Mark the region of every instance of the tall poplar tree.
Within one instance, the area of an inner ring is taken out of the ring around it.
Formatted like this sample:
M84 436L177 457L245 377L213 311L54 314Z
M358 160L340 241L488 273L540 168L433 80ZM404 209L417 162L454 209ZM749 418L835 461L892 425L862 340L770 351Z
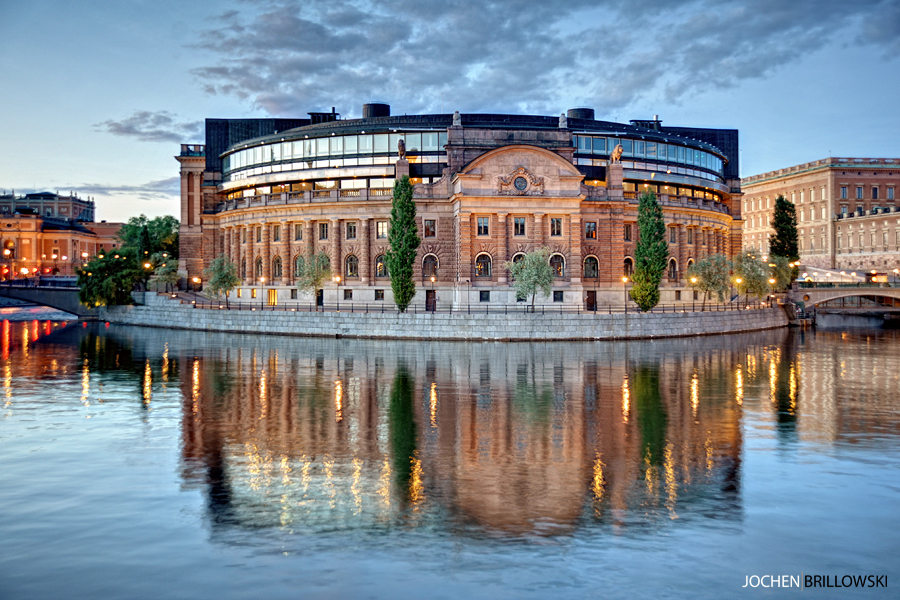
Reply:
M770 242L769 255L783 257L790 262L799 261L798 236L795 206L782 195L778 195L775 201L772 225L774 230L774 236ZM798 269L795 267L792 273L792 280L796 278Z
M413 278L413 270L420 241L415 220L416 208L413 198L413 187L407 175L394 184L391 215L388 238L390 249L386 254L386 261L390 275L394 300L400 312L405 312L415 294L415 282Z
M650 191L642 194L639 199L638 216L638 225L639 237L635 251L635 270L632 278L634 283L629 295L644 312L650 311L659 301L660 297L659 288L669 254L668 245L665 238L666 229L661 208L654 193Z

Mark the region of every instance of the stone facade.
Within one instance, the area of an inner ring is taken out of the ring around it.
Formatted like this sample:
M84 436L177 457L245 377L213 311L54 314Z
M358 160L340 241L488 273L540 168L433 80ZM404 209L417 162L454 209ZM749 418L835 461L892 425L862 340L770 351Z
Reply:
M900 215L896 195L900 182L900 159L868 158L828 158L743 179L744 199L744 247L767 250L769 237L774 234L770 224L776 196L781 195L795 204L801 260L806 267L865 272L891 272L900 266Z
M294 266L299 256L320 251L329 255L333 279L324 285L324 302L369 303L380 300L391 303L390 279L379 266L388 248L387 231L391 206L391 182L407 173L413 182L421 244L414 274L421 296L432 292L438 308L459 307L485 302L491 305L516 303L505 262L538 247L548 247L557 272L553 295L538 302L588 307L623 304L637 239L637 195L651 188L659 195L669 233L672 268L663 285L662 302L690 301L683 274L692 261L713 253L733 254L741 245L739 181L721 179L721 153L694 140L639 127L571 118L563 129L557 119L500 115L463 115L458 125L440 115L365 119L306 126L233 146L223 155L224 173L205 171L202 147L184 146L180 160L182 181L181 269L186 278L198 277L213 258L223 253L237 266L242 282L234 300L279 303L312 299L297 292ZM582 130L609 144L626 142L623 129L643 146L645 137L659 139L660 157L655 163L580 157L586 142L577 140ZM404 135L409 149L404 157L348 155L347 144L371 143L369 132L393 141ZM708 156L708 173L674 166L680 149ZM331 158L288 162L287 153L294 149ZM440 135L442 143L431 150L411 140ZM432 129L429 134L412 132L415 125ZM246 168L245 160L265 166Z

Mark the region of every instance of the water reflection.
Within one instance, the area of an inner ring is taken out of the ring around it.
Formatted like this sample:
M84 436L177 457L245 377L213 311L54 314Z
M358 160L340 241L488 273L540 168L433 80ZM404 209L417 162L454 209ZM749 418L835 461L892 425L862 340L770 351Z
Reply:
M868 337L783 331L696 340L582 344L473 344L321 340L96 328L3 323L5 406L14 406L12 373L51 374L70 366L80 381L82 405L103 400L102 384L113 380L133 388L136 408L147 415L166 386L180 388L182 481L204 492L207 515L215 530L278 528L291 534L348 530L379 531L408 526L457 534L558 535L593 526L620 532L701 519L738 523L743 513L741 461L745 418L771 423L779 444L788 449L802 440L833 443L871 433L870 443L878 443L879 435L899 433L894 398L900 359L890 344L897 332L877 332L878 344Z

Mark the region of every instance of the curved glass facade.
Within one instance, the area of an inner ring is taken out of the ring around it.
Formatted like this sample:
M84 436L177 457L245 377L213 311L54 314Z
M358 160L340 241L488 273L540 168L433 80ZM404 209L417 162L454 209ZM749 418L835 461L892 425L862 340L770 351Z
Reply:
M624 148L621 159L624 168L629 169L672 172L683 175L698 177L711 180L722 181L724 177L724 160L719 156L706 150L670 143L665 143L651 140L620 137L588 135L574 135L574 141L577 164L585 166L606 166L606 160L618 143Z

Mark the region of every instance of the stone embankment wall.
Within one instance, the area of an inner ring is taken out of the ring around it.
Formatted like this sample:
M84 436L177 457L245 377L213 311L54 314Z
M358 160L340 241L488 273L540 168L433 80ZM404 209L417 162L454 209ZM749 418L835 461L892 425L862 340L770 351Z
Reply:
M120 324L208 331L310 336L445 340L591 340L675 337L753 331L788 326L788 319L781 308L718 312L627 314L499 314L431 313L421 314L326 312L242 311L195 309L147 292L143 305L101 309L100 319Z

